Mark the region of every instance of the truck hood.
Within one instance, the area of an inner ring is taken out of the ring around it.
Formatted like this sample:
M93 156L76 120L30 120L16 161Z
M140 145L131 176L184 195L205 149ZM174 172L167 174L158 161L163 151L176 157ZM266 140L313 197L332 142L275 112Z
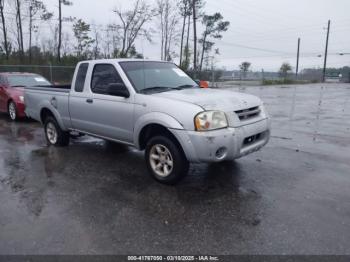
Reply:
M235 92L228 90L222 90L206 88L201 89L199 88L193 88L191 89L187 89L170 91L166 92L153 94L155 96L187 102L195 104L201 107L206 110L234 111L248 108L257 106L262 104L261 100L255 96L242 93Z

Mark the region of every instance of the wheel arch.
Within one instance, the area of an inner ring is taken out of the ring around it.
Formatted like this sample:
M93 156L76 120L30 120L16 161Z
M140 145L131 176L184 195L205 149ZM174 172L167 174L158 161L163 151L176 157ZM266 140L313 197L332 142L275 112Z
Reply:
M183 151L181 144L176 137L169 129L164 126L160 124L155 123L151 123L143 127L139 135L138 142L138 148L142 150L146 148L147 143L152 137L157 136L164 136L170 139L177 144L182 151Z
M11 102L14 102L16 104L13 98L11 97L9 97L6 104L7 106L6 110L7 110L8 113L9 106Z
M56 111L58 110L52 110L52 108L45 106L43 106L40 110L40 116L39 114L40 120L40 121L43 125L45 123L45 119L49 116L50 116L54 117L57 122L62 130L66 130L66 129L58 112Z
M145 146L145 140L149 139L151 135L160 134L164 134L174 138L178 142L175 135L168 129L184 129L181 123L171 116L164 113L152 112L141 117L136 121L134 129L134 144L138 149L143 150Z

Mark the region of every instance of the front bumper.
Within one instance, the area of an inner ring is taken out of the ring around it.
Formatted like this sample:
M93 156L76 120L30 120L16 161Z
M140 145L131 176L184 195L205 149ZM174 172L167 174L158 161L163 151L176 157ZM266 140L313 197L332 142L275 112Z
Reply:
M269 141L270 135L270 119L265 119L254 123L236 128L231 127L223 129L205 132L192 131L172 129L173 134L177 137L182 147L187 158L190 162L217 162L236 159L261 149Z

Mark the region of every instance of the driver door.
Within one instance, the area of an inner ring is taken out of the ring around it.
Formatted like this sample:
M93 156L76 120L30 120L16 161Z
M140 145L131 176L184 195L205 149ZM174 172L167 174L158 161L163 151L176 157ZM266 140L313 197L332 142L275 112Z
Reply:
M91 81L92 101L90 109L91 120L93 127L93 133L104 137L128 143L133 143L133 115L134 111L133 96L128 97L124 97L113 95L111 95L110 88L111 84L122 84L124 88L128 89L124 84L115 66L112 64L105 63L107 64L95 64L93 69Z

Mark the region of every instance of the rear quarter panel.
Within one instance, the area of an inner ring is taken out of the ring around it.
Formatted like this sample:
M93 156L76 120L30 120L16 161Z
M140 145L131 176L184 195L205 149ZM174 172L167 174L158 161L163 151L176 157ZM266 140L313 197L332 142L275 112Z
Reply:
M54 90L50 90L31 88L25 88L25 95L26 111L27 116L41 122L41 117L40 115L43 109L45 108L51 111L55 117L58 122L60 126L63 130L67 130L70 126L70 121L68 101L69 94L69 90L60 90L62 91Z

